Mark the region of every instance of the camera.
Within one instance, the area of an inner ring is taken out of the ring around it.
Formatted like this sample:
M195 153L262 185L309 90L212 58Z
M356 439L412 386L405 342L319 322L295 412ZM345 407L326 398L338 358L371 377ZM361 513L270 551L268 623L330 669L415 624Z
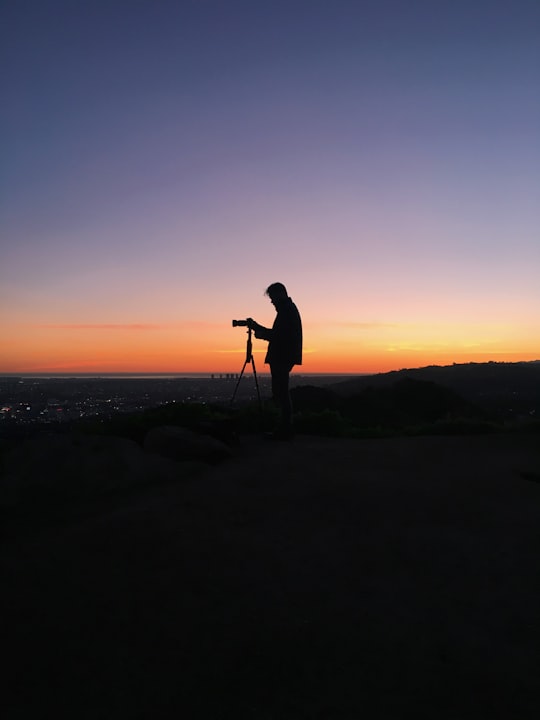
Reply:
M248 321L246 320L232 320L232 326L235 327L247 327L248 325Z

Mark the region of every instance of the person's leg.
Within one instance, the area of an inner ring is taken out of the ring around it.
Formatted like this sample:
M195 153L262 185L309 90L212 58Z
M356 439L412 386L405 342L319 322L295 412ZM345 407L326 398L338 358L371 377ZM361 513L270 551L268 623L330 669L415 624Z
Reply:
M292 366L276 365L271 365L272 387L272 392L274 400L281 410L281 420L278 432L288 435L292 433L292 405L289 390L289 376Z

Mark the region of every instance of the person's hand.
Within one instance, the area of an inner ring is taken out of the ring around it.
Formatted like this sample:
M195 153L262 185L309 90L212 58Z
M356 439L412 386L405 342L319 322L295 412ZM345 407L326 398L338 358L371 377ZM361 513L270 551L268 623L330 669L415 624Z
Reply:
M246 320L247 326L249 329L254 330L257 325L257 323L251 318L247 318Z

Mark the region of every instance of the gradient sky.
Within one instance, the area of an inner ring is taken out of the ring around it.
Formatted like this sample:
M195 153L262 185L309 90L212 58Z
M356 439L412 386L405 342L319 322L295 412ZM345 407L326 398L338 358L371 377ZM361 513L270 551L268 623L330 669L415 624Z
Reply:
M540 3L536 0L298 0L85 0L5 0L1 8L2 102L1 119L0 372L240 372L244 359L246 334L230 320L250 316L269 326L275 314L263 290L274 281L284 282L303 315L305 340L304 372L371 372L456 362L540 359ZM255 341L256 367L262 372L266 342Z

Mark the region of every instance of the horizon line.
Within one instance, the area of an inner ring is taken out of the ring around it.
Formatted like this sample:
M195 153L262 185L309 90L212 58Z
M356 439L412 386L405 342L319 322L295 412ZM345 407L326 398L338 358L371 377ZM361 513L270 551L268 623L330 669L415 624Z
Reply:
M112 377L169 377L186 378L191 377L206 378L229 376L237 376L241 373L237 371L109 371L48 371L44 370L38 371L25 371L17 372L0 370L0 377L7 377L11 378L20 377L85 377L89 378ZM473 361L442 365L432 364L413 367L405 367L382 371L341 371L309 372L293 371L290 375L297 376L323 377L328 376L364 376L384 374L395 372L418 370L428 368L447 368L457 366L473 365L504 364L508 365L540 363L540 358L533 360L501 361L493 360L477 362ZM256 372L260 376L270 376L270 370ZM247 375L254 374L248 370Z

